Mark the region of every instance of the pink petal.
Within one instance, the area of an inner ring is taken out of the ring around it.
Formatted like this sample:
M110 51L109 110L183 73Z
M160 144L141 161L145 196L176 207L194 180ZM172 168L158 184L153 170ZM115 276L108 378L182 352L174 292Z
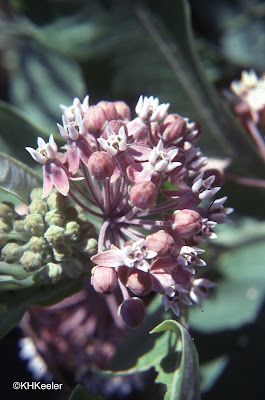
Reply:
M43 191L42 198L45 198L50 195L51 192L54 186L50 176L49 169L49 164L45 164L44 166L43 164Z
M141 145L135 144L131 144L130 146L129 144L128 150L131 156L137 161L147 161L152 150L151 151L150 147L144 144L139 144Z
M87 139L81 139L77 141L76 144L78 148L80 153L80 157L83 162L87 165L88 163L89 158L92 152L91 151L88 142L85 140Z
M67 196L67 195L69 191L69 180L68 175L65 168L63 166L58 160L54 160L56 161L50 164L46 164L49 169L50 176L52 181L54 185L57 189L62 195Z
M76 142L74 141L69 140L68 143L68 156L69 172L73 174L76 174L79 168L79 164L80 160L79 151L78 151Z
M150 168L149 167L149 163L136 163L127 167L126 172L129 179L134 182L150 181L152 177L152 172Z
M91 257L91 260L95 263L101 266L108 267L117 267L125 264L124 263L123 254L121 250L107 250L107 251L94 255L96 256Z

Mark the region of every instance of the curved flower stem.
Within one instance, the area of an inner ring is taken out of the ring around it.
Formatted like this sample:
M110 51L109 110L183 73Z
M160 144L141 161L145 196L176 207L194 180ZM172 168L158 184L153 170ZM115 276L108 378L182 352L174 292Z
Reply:
M118 280L120 288L121 291L123 296L124 300L129 299L130 299L130 298L129 294L127 290L122 284L120 281L121 280Z
M94 200L90 198L90 196L83 191L79 186L72 181L71 182L72 186L87 200L95 206L99 206L98 205Z
M112 210L116 210L114 209L119 205L122 200L122 196L123 197L126 184L126 180L123 174L119 181L118 186L116 190L116 197L111 207Z
M123 223L139 226L144 229L150 229L150 227L154 228L156 227L160 227L171 226L172 222L170 221L151 220L139 219L132 219L134 220L124 221L123 222Z
M108 307L110 313L114 321L115 325L119 328L124 328L125 326L122 320L118 315L118 306L117 301L114 294L110 294L110 295L105 296L105 300Z
M242 177L230 174L225 174L225 178L238 184L251 187L265 188L265 180L245 177Z
M110 222L107 220L105 220L100 230L98 241L98 253L102 252L104 249L104 243L107 229L108 229Z
M252 120L248 120L246 123L247 127L252 138L256 144L263 159L265 162L265 143L264 139L261 134L259 130Z
M130 228L127 228L123 227L119 230L132 240L134 241L138 241L140 238L144 238L145 236L140 233L139 232L134 230Z
M103 184L103 196L104 210L104 214L108 216L109 215L110 207L110 190L109 181L104 181Z
M99 190L98 186L92 185L90 179L90 178L87 172L87 169L83 162L81 160L81 164L85 179L88 186L90 190L90 192L99 208L103 211L104 208L101 201L102 199L101 191Z
M175 201L170 201L166 202L161 205L159 205L154 208L150 210L144 211L139 211L138 216L141 217L143 216L157 214L165 211L169 211L172 208L176 207L178 203L178 200L173 200Z
M73 192L69 191L69 194L70 196L75 202L77 204L86 211L94 215L102 218L103 216L104 215L93 210L87 206L74 195Z

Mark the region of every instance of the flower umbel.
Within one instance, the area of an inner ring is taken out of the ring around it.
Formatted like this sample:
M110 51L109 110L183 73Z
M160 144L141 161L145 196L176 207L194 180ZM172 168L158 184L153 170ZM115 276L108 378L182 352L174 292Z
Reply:
M112 296L115 290L121 290L124 300L119 309L119 313L125 323L132 327L138 326L144 318L144 303L137 297L145 296L152 290L161 293L166 310L170 307L177 316L180 311L179 302L189 305L193 302L200 304L201 299L207 298L206 289L215 286L212 282L202 279L195 279L196 269L206 264L199 256L205 251L199 247L200 243L216 237L213 230L216 225L227 221L227 216L232 210L223 206L226 198L211 200L220 189L219 171L207 169L207 159L195 145L200 137L200 125L174 114L168 115L169 104L159 104L159 99L152 97L140 97L135 109L137 117L131 120L130 108L123 102L110 102L104 101L89 107L87 95L83 103L76 99L71 107L61 106L64 112L63 126L58 125L61 135L68 142L63 146L64 154L59 153L52 135L47 145L42 139L38 139L38 150L26 148L35 160L44 165L44 197L48 196L54 185L61 194L71 198L84 212L103 219L99 233L97 254L90 258L96 265L92 272L92 284L97 292ZM65 228L58 227L46 230L45 237L49 244L59 246L61 238L65 238ZM167 190L167 183L177 186L175 190ZM141 318L137 318L136 307L141 311ZM75 227L72 223L70 231L75 231ZM59 249L55 256L60 258ZM82 185L77 183L82 179Z

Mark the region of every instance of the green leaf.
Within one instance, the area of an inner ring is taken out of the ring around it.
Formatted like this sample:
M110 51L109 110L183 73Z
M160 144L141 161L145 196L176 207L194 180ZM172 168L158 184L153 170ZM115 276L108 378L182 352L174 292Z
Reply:
M94 396L88 393L84 387L80 384L78 384L72 392L70 396L69 400L103 400L105 399L101 396Z
M201 378L201 388L202 392L207 392L212 388L227 366L229 362L229 357L225 356L222 356L207 363L200 366Z
M254 322L264 299L265 290L264 285L265 274L264 263L265 244L264 239L254 242L244 243L240 246L227 250L222 250L219 258L216 258L216 269L221 276L221 280L216 289L215 295L213 294L210 300L203 303L203 310L193 307L190 313L189 319L192 327L201 331L208 333L238 328L245 324Z
M138 354L132 357L137 360L134 366L126 370L100 372L99 374L106 376L110 376L125 375L147 371L151 368L155 368L158 373L156 380L157 383L161 383L167 385L167 391L164 398L166 400L193 400L200 399L198 359L197 353L192 339L186 329L181 325L175 321L171 320L166 320L159 325L150 332L151 334L156 333L165 332L158 337L154 336L151 343L148 338L144 339L142 334L140 341L138 339L138 344L133 347L133 352ZM126 355L128 360L127 364L131 364L129 349ZM176 335L172 335L173 330ZM129 344L125 341L125 346ZM117 358L115 364L117 366Z
M167 357L163 359L157 369L159 374L155 382L167 384L167 391L165 396L165 400L193 400L200 399L199 366L197 352L192 339L185 328L174 320L166 320L149 333L156 333L164 331L172 331L176 334L181 337L181 357L178 369L170 352L174 349L168 348L168 353Z
M83 282L82 279L71 279L67 278L53 285L42 285L30 287L18 290L12 290L0 292L0 339L4 336L14 327L19 323L27 309L33 306L48 306L57 303L67 297L81 290L83 286Z
M2 153L0 153L0 189L2 189L9 193L14 195L20 199L23 203L29 204L30 198L30 193L34 187L38 187L42 185L42 180L40 176L29 167L13 158Z
M0 262L0 291L13 290L27 287L31 286L39 281L43 283L43 281L40 277L40 270L31 273L27 272L23 269L21 264L9 264L4 262Z
M8 148L8 153L12 155L17 157L18 153L20 158L26 161L30 158L25 150L25 146L33 142L35 136L36 139L39 136L43 137L47 137L50 132L45 129L43 129L39 122L35 123L28 116L32 115L29 113L26 114L22 112L14 106L4 102L0 100L0 136L2 136L5 146L0 148L3 151Z

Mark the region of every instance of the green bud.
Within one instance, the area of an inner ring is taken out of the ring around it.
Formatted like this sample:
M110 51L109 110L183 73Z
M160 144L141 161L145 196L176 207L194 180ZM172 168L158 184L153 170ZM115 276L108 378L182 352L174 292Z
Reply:
M4 233L8 233L10 232L12 228L12 223L11 225L10 221L5 220L2 218L0 218L0 232Z
M73 206L69 206L65 208L62 213L63 213L63 214L68 221L73 221L77 219L78 215L77 211Z
M61 213L57 212L59 211L55 209L46 213L45 218L45 220L48 225L52 225L63 226L65 222L65 218L63 217Z
M27 271L28 272L34 271L42 266L42 259L41 254L30 251L25 251L23 255L19 260L22 265L23 269Z
M31 191L30 196L31 201L33 201L35 199L41 199L42 197L42 188L35 188Z
M82 222L80 225L80 235L83 237L91 238L91 237L95 236L95 229L93 225L90 222L86 221L87 222Z
M43 200L36 198L31 202L31 203L29 206L29 211L32 215L32 213L36 214L35 213L39 214L43 217L44 217L48 209L47 203Z
M0 202L0 218L2 218L5 220L12 219L15 217L16 213L14 209L14 204L10 202L7 202L3 201L5 202Z
M64 260L69 260L71 257L73 253L73 251L71 247L65 244L61 244L63 245L59 245L55 246L52 250L53 250L54 259L59 262L63 261Z
M61 195L59 192L54 192L48 197L47 202L48 205L50 209L51 210L55 209L62 210L69 204L69 199L65 196Z
M65 235L69 240L76 241L78 240L79 233L80 229L80 225L76 222L75 221L71 221L66 224L65 231Z
M84 247L82 249L82 253L86 254L84 255L92 256L92 255L97 253L97 240L93 238L89 238L84 241Z
M24 224L25 216L20 216L16 218L13 222L13 228L15 231L20 233L25 231L24 228Z
M74 279L79 277L82 274L83 270L83 266L81 262L75 259L75 260L66 261L62 263L63 270L65 274Z
M33 236L28 243L32 251L38 253L43 253L47 247L48 245L46 240L42 237Z
M39 214L30 214L28 215L27 215L24 221L24 229L27 231L31 232L32 235L37 236L42 236L44 232L44 222L42 216Z
M55 225L51 225L47 230L44 235L45 239L49 242L50 245L58 245L63 243L64 241L64 235L65 229L61 227Z
M42 270L42 276L44 280L48 283L52 283L53 284L60 280L63 272L61 265L59 264L54 263L50 262L49 264L48 262Z
M1 252L5 262L9 263L13 263L18 262L24 251L24 248L16 243L8 243L3 247L2 252Z

